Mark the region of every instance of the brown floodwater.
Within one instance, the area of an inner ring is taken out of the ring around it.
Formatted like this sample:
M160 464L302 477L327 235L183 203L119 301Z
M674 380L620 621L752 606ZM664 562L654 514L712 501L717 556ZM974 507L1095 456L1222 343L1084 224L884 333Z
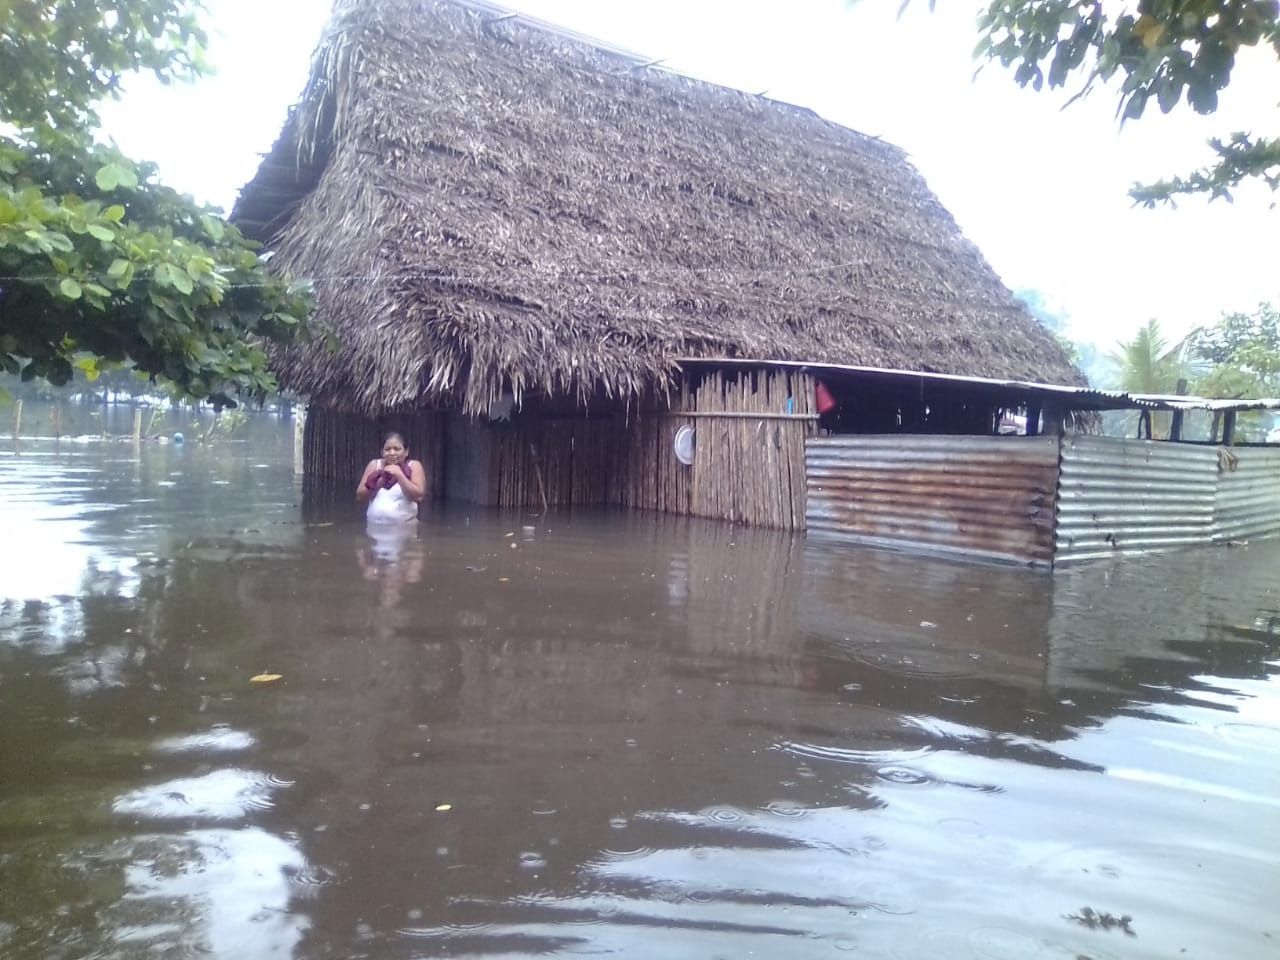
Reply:
M303 505L288 423L261 416L207 444L44 439L0 446L0 957L26 958L387 958L582 955L646 958L1243 958L1280 956L1280 541L1091 566L1050 575L809 543L803 537L644 514L574 510L535 516L456 506L428 511L415 536L372 538L353 509Z

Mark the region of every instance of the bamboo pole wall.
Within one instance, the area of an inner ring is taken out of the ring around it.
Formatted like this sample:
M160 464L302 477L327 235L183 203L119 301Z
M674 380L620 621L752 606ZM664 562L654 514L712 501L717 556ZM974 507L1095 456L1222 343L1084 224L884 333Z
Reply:
M339 489L347 482L353 491L367 463L380 455L383 436L386 432L395 431L403 434L412 458L422 462L426 470L427 488L425 499L433 499L439 494L443 431L440 412L428 410L408 414L390 415L377 419L312 406L307 413L303 439L305 472L309 478L325 478Z
M553 506L610 504L782 529L803 529L805 521L804 439L817 429L813 378L801 371L761 369L691 373L675 394L651 399L640 412L618 408L606 412L542 414L530 408L501 423L455 416L449 423L450 447L456 457L471 449L478 459L459 474L467 487L465 498L497 507L531 509ZM394 429L404 434L414 456L427 466L430 499L443 489L445 415L437 410L374 420L313 408L307 420L305 440L307 471L354 484L366 462L378 454L383 432ZM696 431L693 465L680 464L673 449L676 432L686 423ZM463 496L463 490L450 490L450 497Z
M619 444L615 469L619 480L610 502L632 509L647 509L686 515L693 513L692 471L678 461L674 452L675 433L685 421L659 411L633 416L630 422L622 427L623 442ZM676 401L678 407L684 406L682 397Z
M715 518L740 523L787 529L803 529L805 521L804 440L817 429L813 379L803 372L763 369L728 373L714 371L686 380L670 407L641 414L625 432L626 441L619 451L617 473L619 481L613 501L623 506ZM684 424L695 430L694 464L686 467L675 458L674 437Z
M478 424L469 429L490 430L493 441L489 483L489 503L503 507L537 508L546 505L591 505L611 502L614 477L614 449L616 437L615 419L550 417L532 415L509 424L496 425Z
M804 439L817 425L812 379L805 374L764 369L727 375L716 371L705 376L693 391L689 411L698 415L692 422L696 432L692 514L774 528L801 529L805 524Z

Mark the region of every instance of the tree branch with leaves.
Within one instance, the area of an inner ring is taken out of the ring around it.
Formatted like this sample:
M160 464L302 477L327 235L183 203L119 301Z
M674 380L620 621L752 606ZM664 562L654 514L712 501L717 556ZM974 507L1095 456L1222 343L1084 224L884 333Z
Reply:
M5 0L0 5L0 147L0 370L61 385L77 366L93 377L103 364L124 366L168 382L186 395L230 404L234 394L260 395L276 387L263 345L292 342L307 332L308 292L269 273L255 246L214 211L158 183L154 166L135 163L93 137L100 99L117 94L124 73L146 68L165 81L190 78L201 72L204 37L196 21L198 5L180 0L55 0Z
M1117 114L1123 121L1138 120L1152 102L1166 114L1184 104L1198 114L1212 114L1229 82L1242 49L1269 50L1280 61L1280 4L1275 0L1141 0L1135 5L1105 0L994 0L979 17L980 40L975 54L1014 68L1014 80L1022 86L1061 88L1083 76L1073 101L1105 81L1119 81ZM1210 142L1217 158L1201 171L1131 188L1130 195L1139 203L1150 207L1188 193L1230 198L1232 189L1246 181L1259 180L1274 190L1280 187L1280 138L1238 132Z

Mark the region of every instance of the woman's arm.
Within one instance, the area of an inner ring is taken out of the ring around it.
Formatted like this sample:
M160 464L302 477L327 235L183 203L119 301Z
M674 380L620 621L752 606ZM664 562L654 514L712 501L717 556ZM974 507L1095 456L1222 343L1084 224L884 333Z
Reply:
M370 477L379 471L379 461L375 459L370 461L363 473L356 489L356 498L357 502L362 503L370 499L373 493L366 485Z
M387 474L394 477L407 497L415 502L419 502L425 497L426 483L426 476L425 469L419 461L414 460L409 462L413 479L409 479L397 465L390 465L384 469Z

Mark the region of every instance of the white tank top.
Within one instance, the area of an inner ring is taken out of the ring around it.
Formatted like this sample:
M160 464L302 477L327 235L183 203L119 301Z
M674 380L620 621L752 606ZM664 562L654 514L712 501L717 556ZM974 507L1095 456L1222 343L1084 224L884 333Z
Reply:
M418 505L406 495L400 484L396 483L389 488L378 487L367 509L367 520L372 521L395 521L402 522L418 519ZM383 469L383 461L378 459L378 470ZM416 474L413 479L417 479Z

